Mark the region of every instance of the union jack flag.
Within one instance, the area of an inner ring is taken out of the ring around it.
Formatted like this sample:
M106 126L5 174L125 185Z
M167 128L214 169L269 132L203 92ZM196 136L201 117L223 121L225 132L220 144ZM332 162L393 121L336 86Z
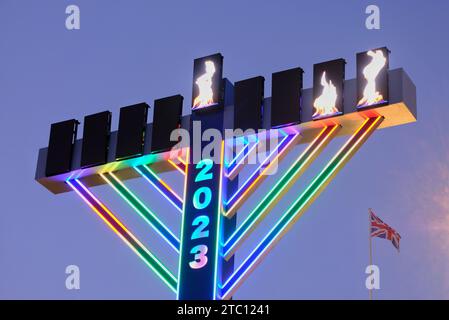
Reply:
M371 237L377 237L385 239L390 240L396 249L399 251L400 247L400 241L401 237L399 233L381 220L379 217L378 218L370 208L369 210L371 230Z

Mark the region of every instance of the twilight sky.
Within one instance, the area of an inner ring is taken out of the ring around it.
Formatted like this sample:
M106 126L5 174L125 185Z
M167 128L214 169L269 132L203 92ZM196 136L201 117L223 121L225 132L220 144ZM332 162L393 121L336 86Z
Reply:
M449 117L449 43L447 39L449 3L443 0L421 1L414 0L380 1L251 1L172 1L116 0L30 1L0 0L0 143L2 154L3 182L0 186L0 298L52 299L171 299L175 297L149 269L104 224L73 192L55 196L33 180L38 149L47 145L50 123L71 118L83 119L84 115L106 110L113 111L113 130L117 129L119 107L143 101L152 105L155 99L178 93L190 101L193 59L217 52L224 54L224 76L235 82L259 74L266 78L266 97L271 95L271 73L300 65L305 70L304 87L312 87L312 64L341 57L347 59L346 78L355 78L355 53L387 45L391 52L390 68L403 67L417 86L419 119L417 123L376 132L237 292L236 299L367 299L364 269L368 263L368 207L372 207L381 218L402 234L401 254L386 240L374 239L374 261L381 269L381 289L374 293L377 299L414 299L449 298L449 134L445 130ZM143 222L107 186L92 189L174 270L177 259ZM344 140L339 137L322 155L245 244L237 258L240 262ZM179 231L180 216L140 179L127 182L174 230ZM81 12L81 30L69 31L65 28L65 7L70 4L79 5ZM381 30L365 29L365 7L375 3L381 8ZM65 268L73 263L81 269L81 289L70 291L65 288ZM239 212L249 211L276 180L274 175ZM303 147L298 147L281 163L281 170L291 163ZM166 175L168 182L181 184L180 178L175 173Z

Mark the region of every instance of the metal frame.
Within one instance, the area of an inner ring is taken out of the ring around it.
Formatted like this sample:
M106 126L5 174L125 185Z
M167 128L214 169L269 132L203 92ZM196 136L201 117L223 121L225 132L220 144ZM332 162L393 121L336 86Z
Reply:
M359 111L354 109L355 102L345 98L344 115L317 121L304 121L300 124L275 130L282 137L276 148L242 185L235 188L228 195L229 190L220 195L222 206L218 211L219 249L219 258L223 265L232 260L232 266L220 275L216 276L217 282L213 292L216 299L229 299L248 276L322 192L351 158L377 129L404 124L416 121L416 90L412 82L402 69L389 71L390 83L390 105ZM176 294L180 284L174 274L164 266L162 262L141 243L133 234L89 189L97 185L105 184L109 185L179 254L182 236L176 236L141 199L127 187L123 181L139 177L143 178L169 201L177 211L182 212L185 202L189 149L183 150L187 155L186 160L169 152L154 154L146 152L142 157L120 161L111 161L104 165L82 170L78 165L81 142L75 143L75 155L72 166L74 170L70 173L46 178L43 170L46 159L46 148L40 150L35 179L53 193L75 191L106 223L164 282ZM233 270L233 256L240 246L321 153L334 137L350 135L348 140L298 197L237 269ZM240 225L225 232L223 226L230 222L235 223L235 213L263 180L272 162L277 161L291 151L293 146L304 143L309 144L257 205L249 213ZM225 185L235 183L240 172L245 167L244 160L257 151L257 144L266 143L258 137L252 145L247 138L245 147L232 159L221 166L220 180ZM184 193L181 198L160 176L160 172L178 170L184 180ZM344 97L354 96L355 88L355 80L346 80ZM303 93L303 105L311 105L311 89L305 89ZM270 114L270 97L265 102L265 113ZM111 151L116 141L115 132L111 138ZM187 126L191 118L185 117L182 126ZM224 112L228 113L232 106L225 105ZM223 150L228 141L222 141ZM306 120L312 115L304 114ZM108 158L113 159L113 155L109 153Z

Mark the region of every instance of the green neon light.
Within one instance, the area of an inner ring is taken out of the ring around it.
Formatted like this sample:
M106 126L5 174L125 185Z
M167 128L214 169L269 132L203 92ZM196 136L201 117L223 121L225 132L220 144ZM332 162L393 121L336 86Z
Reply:
M108 226L112 230L129 246L146 265L152 269L155 273L173 292L177 293L177 280L174 276L155 255L150 252L127 228L104 204L89 191L87 187L82 184L80 180L74 179L66 182L90 207L93 211L97 213Z
M159 220L155 214L142 203L137 196L133 193L112 173L100 174L106 182L134 209L147 223L151 225L156 232L159 233L176 252L179 252L180 244L179 239ZM110 175L113 179L108 178Z
M185 207L187 204L187 191L188 173L188 169L189 165L188 164L190 160L190 149L187 149L186 156L186 162L184 170L184 183L183 206L183 212L181 222L180 248L182 248L182 245L184 241L184 232L181 231L184 230L185 220ZM178 279L182 278L181 277L181 267L183 264L181 251L179 256L178 263ZM177 300L179 300L180 287L180 281L177 281L177 291L176 289L177 296Z
M226 259L229 259L243 242L263 219L273 207L278 200L290 189L293 184L302 174L305 171L312 161L324 148L340 127L341 126L335 125L335 126L323 128L314 140L304 152L299 156L295 162L279 180L276 184L259 203L256 208L252 211L228 239L224 246L224 255Z
M222 257L221 246L221 237L220 239L221 232L221 224L222 214L221 216L223 202L222 201L222 194L224 167L223 162L224 164L224 141L222 141L221 150L221 158L219 176L219 185L218 204L216 214L217 218L216 227L216 238L215 259L214 282L213 300L219 299L218 294L219 287L218 282L219 278L218 273L221 272L221 265L218 259Z
M251 253L234 273L233 273L222 287L222 299L228 299L238 287L260 261L267 253L282 237L313 202L329 183L367 139L372 132L376 129L383 120L383 116L379 116L366 119L356 132L339 151L319 174L314 179L307 188L290 207L277 223Z
M318 176L316 177L308 187L288 210L280 220L277 225L282 226L283 231L286 232L286 228L291 225L292 220L298 217L303 213L305 208L311 204L313 198L318 196L319 194L345 164L361 146L368 136L373 132L383 119L384 118L380 116L376 118L369 118L346 145L334 157ZM368 126L366 129L365 126L368 122Z

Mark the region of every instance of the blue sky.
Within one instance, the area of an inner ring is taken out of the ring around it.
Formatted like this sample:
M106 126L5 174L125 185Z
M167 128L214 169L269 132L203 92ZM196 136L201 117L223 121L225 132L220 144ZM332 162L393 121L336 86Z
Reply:
M373 136L238 291L235 297L239 299L367 299L364 270L368 262L367 207L373 207L378 215L402 234L402 247L399 255L388 241L374 239L374 262L381 268L381 289L375 292L375 299L449 298L449 136L446 132L449 115L449 44L447 40L449 3L445 1L263 1L108 1L104 0L28 1L0 0L0 139L3 182L0 186L2 208L0 212L0 298L57 298L62 299L103 298L170 299L175 297L120 240L72 193L54 196L34 180L37 150L47 144L50 123L109 109L113 114L113 131L117 128L119 107L143 101L153 104L154 99L180 93L190 100L193 59L216 52L224 54L224 75L233 82L257 75L266 77L266 95L270 95L271 72L299 66L305 69L305 87L312 87L312 64L340 57L347 59L346 78L355 78L355 52L387 45L391 52L390 68L403 67L417 86L419 119L417 123L378 131ZM109 189L100 187L93 190L150 244L169 266L176 266L176 259ZM238 257L239 262L257 241L344 140L338 138L301 179L244 247ZM128 182L174 229L179 228L179 215L170 211L144 183L136 180ZM75 264L81 268L81 291L68 291L65 287L65 266ZM81 9L81 30L69 31L65 28L65 7L76 3ZM375 3L381 8L381 30L365 29L365 7ZM249 210L275 179L271 177L240 211ZM281 167L285 169L299 151L299 147L287 157ZM168 181L179 182L176 175L168 174Z

